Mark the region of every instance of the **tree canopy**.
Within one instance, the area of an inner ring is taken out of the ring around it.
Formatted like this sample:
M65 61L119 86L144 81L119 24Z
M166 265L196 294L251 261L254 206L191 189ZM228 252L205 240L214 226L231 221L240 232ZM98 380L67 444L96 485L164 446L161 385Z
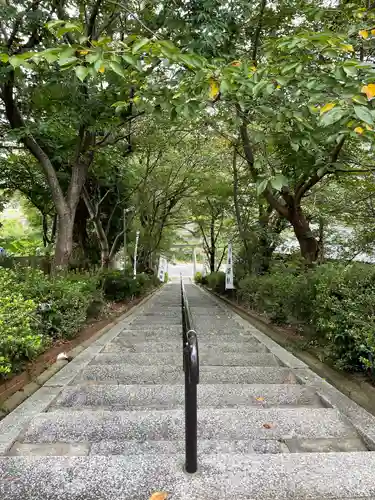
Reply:
M220 264L216 246L224 249L228 240L237 241L249 269L264 273L285 232L291 232L307 264L320 260L340 227L350 228L354 240L344 252L370 251L373 243L373 164L375 75L373 59L375 43L375 8L362 2L328 2L295 0L220 3L216 0L126 2L111 0L74 1L46 0L4 0L1 7L0 42L1 125L0 186L4 192L19 193L40 212L44 244L53 246L55 267L65 267L74 256L108 267L122 243L124 211L129 214L126 230L131 241L140 230L140 267L151 268L153 255L170 245L170 235L183 225L193 222L202 239L212 271Z

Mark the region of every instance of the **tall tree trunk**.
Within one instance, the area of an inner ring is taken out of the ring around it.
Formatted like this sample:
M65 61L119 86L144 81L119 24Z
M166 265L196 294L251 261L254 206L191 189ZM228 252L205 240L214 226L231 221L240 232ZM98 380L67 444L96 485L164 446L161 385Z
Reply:
M68 212L63 216L58 217L57 225L56 244L54 260L54 270L56 270L67 267L72 253L73 245L73 233L74 221Z
M309 265L317 260L319 251L319 247L317 239L314 237L309 224L300 206L290 208L288 218L293 227L294 233L299 243L300 247L301 254Z
M212 217L210 227L210 238L211 242L210 247L210 273L214 273L216 269L215 268L216 246L215 235L215 219L216 218Z

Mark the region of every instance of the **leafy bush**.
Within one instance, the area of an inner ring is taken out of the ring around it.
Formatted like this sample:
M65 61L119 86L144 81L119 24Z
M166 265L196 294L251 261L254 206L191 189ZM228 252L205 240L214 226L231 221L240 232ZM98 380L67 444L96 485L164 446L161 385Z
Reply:
M87 275L64 275L52 277L46 276L42 271L28 268L17 268L13 270L0 268L0 286L2 293L0 300L0 377L6 376L20 369L25 362L32 359L46 349L54 338L71 338L76 335L87 319L88 310L94 300L98 301L101 297L101 291L97 290L98 280L94 277Z
M201 272L196 272L194 276L194 282L197 284L202 284L202 281L203 277Z
M211 273L207 278L208 286L214 291L220 294L224 294L225 292L225 283L226 277L225 273L220 271L220 272Z
M24 300L21 294L17 293L0 295L0 376L6 376L20 367L25 361L30 360L44 350L48 342L42 335L36 333L36 327L34 314L36 307L34 300Z
M6 377L20 369L26 361L31 360L46 349L55 338L71 339L78 333L90 315L99 313L104 304L103 294L107 300L120 301L135 296L141 296L159 282L154 275L139 274L135 280L119 271L109 271L98 276L88 274L64 274L51 277L44 274L41 270L26 268L5 269L0 267L0 288L2 292L0 299L0 378Z
M125 276L123 271L119 271L109 271L103 274L102 279L102 285L104 296L107 300L118 302L132 297L133 296L139 296L143 294L152 287L156 285L157 279L153 276L144 273L138 274L135 280L132 276Z
M333 361L339 367L344 369L359 370L374 368L375 350L374 324L375 318L375 266L356 263L349 266L329 263L301 273L292 266L283 265L273 270L271 274L247 277L240 281L238 293L241 300L257 311L264 313L273 321L279 323L297 323L309 328L312 343L323 347L325 356Z

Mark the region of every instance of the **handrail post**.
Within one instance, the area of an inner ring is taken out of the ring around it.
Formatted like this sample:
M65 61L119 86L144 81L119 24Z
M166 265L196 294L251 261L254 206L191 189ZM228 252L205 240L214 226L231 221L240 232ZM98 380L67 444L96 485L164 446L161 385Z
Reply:
M194 383L189 383L189 374L187 369L185 372L185 468L187 473L195 473L197 470L197 385Z
M183 358L183 366L185 377L185 470L189 473L195 473L197 470L197 385L199 382L199 363L198 342L196 333L192 327L192 321L186 294L181 275L181 295L182 317Z

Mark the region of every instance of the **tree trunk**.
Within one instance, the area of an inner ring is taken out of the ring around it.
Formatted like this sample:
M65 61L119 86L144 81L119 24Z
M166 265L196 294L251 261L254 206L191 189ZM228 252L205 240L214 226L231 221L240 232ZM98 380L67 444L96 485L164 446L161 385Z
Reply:
M318 242L311 231L309 223L306 218L302 211L300 206L290 210L289 220L293 227L294 232L300 246L301 254L309 265L314 262L318 259L319 247Z
M74 219L67 212L64 216L58 216L57 226L56 245L53 267L55 271L59 269L65 268L68 266L73 247L73 235Z

